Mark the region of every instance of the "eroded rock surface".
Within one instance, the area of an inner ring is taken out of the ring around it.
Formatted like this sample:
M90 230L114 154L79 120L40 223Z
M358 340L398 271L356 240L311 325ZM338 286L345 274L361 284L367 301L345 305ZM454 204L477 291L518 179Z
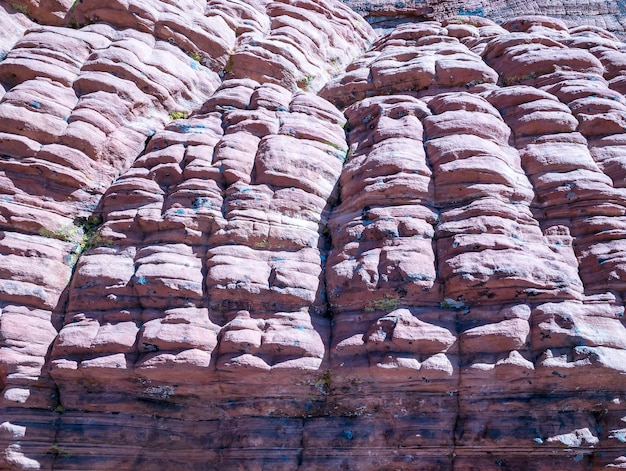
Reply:
M623 298L626 278L626 65L624 45L610 31L568 26L559 19L526 16L499 24L475 17L403 23L381 36L341 2L275 1L108 2L83 1L70 5L52 1L0 8L0 47L7 52L0 63L0 364L2 469L163 469L612 469L626 466L626 333Z
M473 22L479 22L486 18L500 22L506 22L512 18L524 16L535 16L534 20L518 23L515 30L525 32L531 29L536 29L539 23L537 16L546 15L565 22L571 27L584 25L609 30L624 37L624 16L626 8L620 0L559 1L537 0L531 2L518 0L497 1L477 0L472 1L452 0L341 0L365 17L374 28L384 30L394 27L405 22L430 20L445 21L457 15L471 17Z

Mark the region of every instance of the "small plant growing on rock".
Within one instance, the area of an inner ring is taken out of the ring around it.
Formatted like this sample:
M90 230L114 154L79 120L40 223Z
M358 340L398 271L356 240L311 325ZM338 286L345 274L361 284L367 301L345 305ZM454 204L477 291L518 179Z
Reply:
M262 240L254 243L254 246L258 248L266 248L270 246L270 243L268 239L266 238Z
M513 76L502 79L502 84L506 86L510 86L511 85L520 83L524 81L533 79L537 77L537 74L534 72L530 72L532 73L522 76Z
M315 382L314 386L320 393L325 395L329 394L331 385L331 373L328 369L324 374L319 380Z
M325 140L321 142L323 143L322 144L332 147L337 150L341 152L344 152L344 150L341 145Z
M440 303L440 307L444 309L452 309L456 310L463 309L466 305L462 302L464 301L456 300L455 300L451 298L446 298Z
M61 240L67 242L74 242L79 237L80 233L80 228L76 226L72 225L65 225L67 226L62 226L55 229L51 229L43 228L39 231L39 235L47 238L51 238Z
M50 448L49 452L56 456L59 456L65 458L69 458L73 456L70 452L62 448L56 444L53 444Z
M297 83L298 87L305 91L310 91L312 85L315 78L313 75L308 75L298 81Z
M77 218L77 222L82 228L83 235L81 240L79 243L81 253L86 250L95 247L110 245L110 241L105 240L98 232L98 230L103 221L101 217L97 216L90 216L86 218Z
M398 308L400 298L398 297L385 294L382 299L377 299L371 302L365 309L366 311L371 312L376 310L381 311L392 311Z
M170 119L173 120L183 119L187 119L189 115L189 113L185 111L171 111L169 114Z
M93 247L109 245L108 241L98 234L98 228L102 223L102 219L98 216L90 216L85 218L83 217L76 218L73 225L62 226L55 229L42 228L38 234L44 237L56 239L76 244L69 258L68 262L70 266L74 265L81 253Z
M20 12L26 15L29 13L28 6L22 4L16 3L11 3L11 7Z
M228 60L224 67L219 73L220 78L222 78L231 72L233 67L233 60L231 55Z

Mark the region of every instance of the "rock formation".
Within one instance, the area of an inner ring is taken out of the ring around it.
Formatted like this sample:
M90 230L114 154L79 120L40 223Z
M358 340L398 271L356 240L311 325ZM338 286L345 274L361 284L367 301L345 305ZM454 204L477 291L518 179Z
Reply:
M623 298L626 286L626 46L611 32L592 26L571 27L558 19L530 15L497 23L475 15L406 22L378 35L364 19L341 2L314 0L190 0L183 2L30 1L0 7L0 320L0 469L87 470L187 469L388 470L626 469L626 329Z
M611 31L623 37L626 30L625 25L626 4L620 0L557 1L549 0L524 1L520 0L469 0L341 0L362 15L377 29L388 29L405 22L430 20L445 21L457 15L482 17L501 22L515 17L533 15L545 15L565 21L570 26L584 25L597 27Z

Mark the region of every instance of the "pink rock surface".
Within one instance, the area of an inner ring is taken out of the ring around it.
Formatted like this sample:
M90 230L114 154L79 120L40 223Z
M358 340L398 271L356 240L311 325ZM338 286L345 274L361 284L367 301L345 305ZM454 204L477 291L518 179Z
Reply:
M626 337L623 297L626 286L626 251L624 47L614 34L598 28L571 27L561 19L527 16L498 23L476 16L501 4L462 6L451 2L373 2L370 16L392 21L401 15L430 21L408 22L379 34L343 3L312 0L173 2L29 2L0 8L0 84L0 408L0 468L5 469L177 469L608 469L625 465ZM451 19L450 13L476 13Z

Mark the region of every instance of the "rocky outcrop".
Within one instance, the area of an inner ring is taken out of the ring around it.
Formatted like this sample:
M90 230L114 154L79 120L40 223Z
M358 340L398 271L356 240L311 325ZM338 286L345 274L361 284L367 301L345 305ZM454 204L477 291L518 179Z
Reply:
M374 28L385 30L406 22L430 20L445 21L456 16L472 17L476 20L487 18L499 22L506 22L512 18L524 16L549 16L566 22L570 27L584 26L608 30L623 37L624 33L624 15L626 11L624 4L620 0L561 1L539 0L531 2L517 0L495 1L477 0L473 1L445 0L342 0L365 18ZM536 21L525 21L517 25L522 32L536 25Z
M71 5L37 3L0 8L4 57L0 64L0 361L2 469L140 469L157 465L163 469L612 469L626 464L626 329L623 303L626 241L624 46L612 33L595 28L569 27L557 18L525 17L498 24L483 18L461 16L447 21L408 22L380 35L342 3L311 0L106 3L84 0Z

